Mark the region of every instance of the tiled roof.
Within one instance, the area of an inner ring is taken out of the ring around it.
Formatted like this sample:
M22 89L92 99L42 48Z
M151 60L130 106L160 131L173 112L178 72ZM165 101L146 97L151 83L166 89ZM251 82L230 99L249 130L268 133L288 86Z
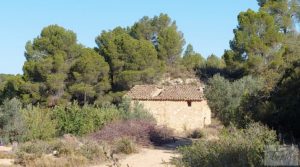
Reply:
M203 92L201 87L196 85L186 85L166 86L161 87L154 85L135 85L126 95L129 97L133 100L151 100L172 101L199 101L203 100Z

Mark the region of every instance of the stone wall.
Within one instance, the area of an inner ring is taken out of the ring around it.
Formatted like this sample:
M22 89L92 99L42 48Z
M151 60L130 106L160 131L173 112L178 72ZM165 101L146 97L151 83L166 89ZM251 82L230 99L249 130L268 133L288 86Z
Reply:
M211 111L206 100L199 102L191 102L191 106L188 106L188 102L184 101L137 101L142 104L143 104L145 108L149 110L153 115L157 121L158 125L165 125L169 127L174 129L177 133L181 133L187 130L191 130L199 128L203 128L205 125L209 125L211 122Z

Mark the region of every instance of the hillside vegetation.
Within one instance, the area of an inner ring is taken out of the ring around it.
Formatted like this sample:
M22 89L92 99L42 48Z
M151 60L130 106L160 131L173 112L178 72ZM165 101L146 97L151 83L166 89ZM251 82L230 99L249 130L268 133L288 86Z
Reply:
M39 167L49 153L60 150L61 154L53 155L64 159L66 165L71 158L70 163L87 164L97 161L96 153L102 150L101 160L110 159L104 142L111 146L112 152L132 153L136 151L135 143L143 145L168 142L172 137L172 131L165 127L157 127L154 119L143 107L137 104L130 108L130 101L122 98L125 92L137 84L154 84L168 76L175 78L190 76L199 77L206 85L204 93L213 114L226 126L217 141L200 140L189 146L178 148L182 156L175 162L179 166L225 166L259 166L263 166L263 148L268 145L284 142L295 143L300 139L300 37L299 32L300 14L300 2L296 0L257 0L260 7L258 11L249 10L241 12L238 16L238 26L233 30L234 36L230 43L230 47L220 58L213 54L205 58L199 53L195 52L190 44L184 49L186 42L183 34L172 19L166 14L161 14L152 18L145 16L129 27L117 27L111 30L104 30L95 38L96 48L89 48L77 42L77 34L58 25L50 25L42 29L39 35L26 43L25 58L22 75L0 74L0 125L1 143L9 144L15 141L22 143L17 156L19 164ZM64 134L71 134L79 138L81 144L67 148L62 146ZM94 154L88 153L91 148ZM279 141L277 134L281 136ZM37 145L32 144L37 141Z

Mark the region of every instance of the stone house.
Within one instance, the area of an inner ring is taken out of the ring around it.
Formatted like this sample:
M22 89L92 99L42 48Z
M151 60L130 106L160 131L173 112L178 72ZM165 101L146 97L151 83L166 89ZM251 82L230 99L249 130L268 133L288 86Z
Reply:
M180 133L190 130L201 128L211 123L211 111L206 101L203 96L203 88L198 85L192 84L188 84L184 85L161 86L153 85L136 85L125 95L132 99L132 103L136 102L136 101L143 105L154 117L159 125L165 125L175 130L175 132Z

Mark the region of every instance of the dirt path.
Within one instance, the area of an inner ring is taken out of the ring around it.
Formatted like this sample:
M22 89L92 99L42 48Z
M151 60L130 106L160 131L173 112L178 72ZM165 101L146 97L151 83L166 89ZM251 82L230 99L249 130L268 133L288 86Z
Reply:
M13 161L15 160L11 159L5 158L0 158L0 166L11 166L13 165ZM4 155L0 155L3 157L5 156L4 154L6 154L12 151L12 148L10 147L0 146L0 154L2 154Z
M118 164L120 164L120 167L171 167L171 165L169 163L171 159L178 156L178 153L174 150L157 149L151 148L143 148L139 150L139 153L134 154L127 156L123 159L120 159ZM107 167L111 165L112 165L112 163L109 163L105 164L94 166L92 167Z
M176 147L189 144L192 142L188 139L180 139L175 142L176 143L167 144L162 147L150 148L141 148L138 153L130 155L120 159L118 163L122 167L173 167L170 163L171 160L179 156L179 154L176 150ZM112 165L112 163L101 164L103 165L92 166L95 167L107 167Z

